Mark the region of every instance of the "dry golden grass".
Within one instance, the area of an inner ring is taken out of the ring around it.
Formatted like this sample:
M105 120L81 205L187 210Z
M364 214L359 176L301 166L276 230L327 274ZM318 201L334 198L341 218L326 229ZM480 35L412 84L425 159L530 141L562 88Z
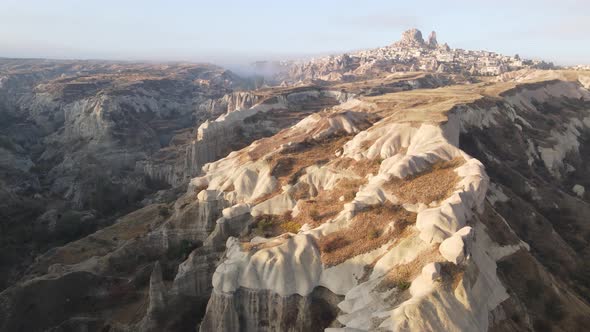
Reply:
M350 169L360 176L366 176L369 174L377 175L382 161L379 157L378 159L363 159L360 161L354 161L352 164Z
M342 157L344 158L339 158L332 162L331 164L334 168L342 170L348 170L353 172L357 175L364 178L369 174L377 175L382 161L381 159L364 159L357 161L352 158L346 157Z
M288 183L293 184L301 174L304 169L315 164L326 163L334 156L336 151L344 145L347 141L351 139L351 136L338 136L327 139L319 140L307 140L282 151L272 156L269 161L272 169L271 174L277 178L283 185Z
M243 163L248 160L257 160L272 151L278 148L283 144L290 143L296 144L305 140L308 136L303 130L299 130L295 128L288 128L282 130L273 136L260 139L252 149L248 151L240 151L240 159Z
M280 225L283 231L285 232L294 233L294 234L298 233L302 225L297 222L293 221L286 221L288 222L284 222Z
M432 165L430 169L405 179L395 179L384 185L384 189L390 191L404 203L412 203L410 204L423 203L428 204L435 201L439 202L444 199L450 196L459 180L457 173L453 170L466 162L461 158L456 158L450 161L439 162Z
M399 72L395 73L386 75L380 75L376 78L369 78L365 80L358 80L353 82L341 83L333 85L333 89L355 92L381 86L385 86L389 84L395 83L408 80L412 80L421 78L425 76L425 72Z
M333 142L337 141L345 137L351 138L351 136L343 130L331 134L331 137L317 140L311 138L324 133L331 128L330 119L334 117L342 116L342 112L332 109L328 109L315 114L317 122L313 124L311 128L290 127L282 130L273 136L261 139L249 150L240 152L240 157L242 161L251 160L257 160L277 149L282 145L288 143L294 145L286 150L298 153L297 149L302 153L313 145L326 146L331 146ZM368 113L356 114L353 121L356 127L362 130L370 127L372 124L380 119L379 115ZM332 154L341 149L345 142L339 145L336 145L332 151L328 151ZM278 112L273 110L272 115ZM302 112L294 112L299 115ZM275 155L270 158L277 158ZM284 154L284 150L279 154Z
M437 244L429 250L420 254L415 260L406 264L396 266L386 274L384 278L376 288L380 291L384 291L396 287L403 290L408 287L411 282L420 274L422 269L426 264L434 262L445 262L444 258L440 255Z
M257 251L262 249L266 249L278 246L291 237L291 235L287 234L282 234L274 239L270 240L267 242L260 243L242 242L240 244L242 251Z
M306 199L310 197L310 186L306 183L298 183L295 189L291 195L292 198L297 201L302 199Z
M313 90L315 86L312 84L306 84L308 85L294 87L292 86L287 86L285 87L277 86L260 88L253 91L260 99L270 100L267 102L272 103L270 99L276 97L274 96L280 95L299 92L305 92L303 91Z
M387 249L387 252L391 250L396 246L404 239L406 239L416 235L417 234L415 229L410 227L405 227L401 232L393 241ZM384 254L377 256L370 264L364 266L364 272L359 281L360 282L367 281L373 271L376 264L386 253L382 253Z
M500 99L501 94L523 84L533 83L546 80L546 75L539 74L537 78L533 76L524 83L510 82L486 82L471 84L461 84L432 89L419 89L382 94L382 95L360 98L368 104L360 107L363 111L375 113L383 117L388 117L388 121L397 122L416 122L420 123L429 122L441 123L447 121L447 113L458 105L470 104L483 99L494 101ZM557 76L562 79L570 80L577 76L567 72Z
M321 253L321 257L324 264L328 266L333 266L341 263L353 257L371 251L400 236L408 226L415 223L416 219L416 214L407 211L401 207L387 203L383 205L372 206L357 214L353 219L349 227L327 235L319 239L318 243ZM395 226L390 231L385 228L393 221Z
M343 205L353 199L360 186L367 181L364 179L341 179L333 189L320 191L313 199L303 200L299 202L299 213L294 220L301 225L308 223L312 227L316 227L323 223L329 219L335 217L343 209ZM344 197L344 201L339 200L340 197Z
M459 104L471 103L484 97L462 86L453 86L438 89L421 89L395 93L391 93L372 97L366 97L362 100L369 102L372 106L369 110L381 116L390 118L389 121L400 122L443 122L447 120L447 112Z
M255 236L260 236L268 238L277 236L286 233L297 233L301 227L302 224L292 219L290 212L286 212L282 215L262 215L255 218L253 222L251 232L243 240L248 240Z
M391 270L387 274L378 286L378 290L383 291L396 287L401 288L409 287L409 285L421 272L423 267L430 263L436 262L440 264L441 268L441 280L443 287L448 287L452 290L456 289L463 277L465 270L464 266L456 265L445 260L440 253L437 244L429 250L419 255L416 259L409 263L396 266Z
M344 204L353 199L360 186L367 181L364 179L341 179L332 190L322 190L312 199L306 199L302 197L308 197L309 185L305 184L298 184L299 189L294 194L295 198L299 200L299 214L294 218L291 217L291 213L287 212L282 215L267 215L259 216L254 220L251 234L249 234L248 239L255 235L269 237L277 236L286 232L297 233L303 224L307 223L312 227L317 227L322 223L335 216L342 210ZM275 191L256 200L261 202L279 193ZM342 196L346 199L343 201L339 201Z

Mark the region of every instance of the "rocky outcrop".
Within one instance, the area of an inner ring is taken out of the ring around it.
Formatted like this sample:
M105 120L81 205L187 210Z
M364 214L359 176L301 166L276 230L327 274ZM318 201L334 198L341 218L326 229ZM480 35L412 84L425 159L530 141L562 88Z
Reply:
M249 108L227 113L213 121L207 121L198 128L196 137L187 148L185 168L190 170L190 175L194 176L199 174L201 166L225 156L231 152L239 149L258 139L276 134L279 130L289 127L305 116L344 101L349 98L345 93L326 91L316 88L298 90L275 96Z
M193 163L193 154L199 154L194 148L193 140L198 130L198 126L178 133L172 137L169 145L161 149L155 154L155 158L148 158L139 162L137 168L147 175L152 179L163 182L176 187L187 182L190 177L199 173L199 163ZM233 93L224 95L222 98L210 100L199 105L201 110L211 118L236 111L248 109L255 105L260 97L250 92L235 92ZM221 149L225 151L229 148Z
M425 45L425 44L421 31L417 29L413 28L405 31L402 33L401 40L397 42L396 43L395 45L399 47L421 47ZM430 42L430 37L429 40Z
M282 71L276 74L275 81L299 84L316 80L331 82L351 82L390 76L392 72L396 73L411 72L418 70L429 72L437 72L439 64L432 65L433 61L442 62L450 73L468 75L471 68L476 67L472 75L497 75L510 71L528 68L553 69L553 64L538 60L524 60L514 56L506 56L491 52L474 50L451 49L447 43L439 44L434 30L429 36L428 41L424 40L421 32L417 29L411 29L403 32L400 40L388 46L360 51L347 54L326 56L306 61L293 62L289 71Z
M207 307L207 314L200 326L200 331L321 331L330 326L338 311L336 305L341 299L326 289L319 288L308 296L293 295L283 296L267 291L254 290L242 288L232 295L214 292Z
M263 240L255 237L247 245L234 238L228 239L225 257L213 276L214 291L200 330L266 330L267 301L270 293L279 305L267 329L298 330L310 328L299 324L300 303L283 304L294 298L307 298L319 287L323 287L345 298L338 305L337 318L323 327L331 326L330 331L349 329L363 330L462 330L485 331L500 324L518 326L523 329L554 324L544 319L534 306L524 310L506 306L511 298L528 303L512 280L507 282L503 263L532 248L512 230L505 230L506 220L491 207L489 202L506 202L506 196L493 187L488 191L488 177L481 163L458 148L467 133L478 132L473 126L496 126L504 115L521 127L530 124L531 108L547 112L545 101L552 100L551 107L558 107L558 100L584 103L589 92L575 83L551 82L540 85L531 84L507 90L501 94L503 101L491 103L487 97L479 96L466 103L451 106L446 123L439 125L423 124L419 126L404 124L388 118L353 137L336 156L352 158L356 160L383 158L379 168L355 194L351 202L344 204L342 210L326 222L314 228L304 225L298 233ZM322 238L346 228L356 215L375 205L399 202L402 198L389 196L385 184L395 178L407 179L418 176L439 160L460 157L466 162L453 170L460 177L452 192L441 201L403 204L403 208L417 213L414 235L402 236L382 246L329 266L323 260L326 254ZM300 204L288 201L294 191L283 187L283 192L270 199L275 207L279 204L282 208L259 211L268 207L264 202L246 210L255 218L266 213L281 215ZM558 320L566 316L572 318L590 308L578 300L552 291L544 301L553 301L562 310ZM228 175L218 171L223 163L231 163L235 155L206 170L207 176L194 183L208 183L209 190L227 184ZM421 268L406 287L401 280L385 286L387 278L397 278L407 270L397 270L399 266ZM309 182L313 193L328 189L333 178L322 173L320 183ZM538 285L550 289L554 283L567 294L573 291L562 282L545 280ZM510 313L536 317L531 321L509 319ZM320 168L307 168L302 174L313 177L314 172L319 172ZM300 176L291 186L298 188L306 176ZM554 164L545 161L543 165L551 174ZM304 120L301 126L310 127L313 122ZM534 278L536 274L523 271L527 278ZM239 194L243 189L236 191L236 198L249 199ZM374 109L361 103L356 108ZM251 316L264 323L249 322ZM292 316L284 316L285 310L292 312ZM566 324L578 326L574 319ZM485 146L481 142L471 147ZM297 211L290 216L297 219ZM523 258L531 264L531 257ZM555 142L562 142L556 135Z
M426 43L430 48L434 48L438 47L438 42L436 36L436 32L434 31L433 30L430 34Z

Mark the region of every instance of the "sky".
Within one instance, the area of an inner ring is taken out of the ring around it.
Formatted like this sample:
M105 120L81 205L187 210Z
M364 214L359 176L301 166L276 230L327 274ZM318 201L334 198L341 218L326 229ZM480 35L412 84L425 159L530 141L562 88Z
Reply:
M563 65L590 63L590 0L369 0L299 0L295 1L229 0L196 1L180 0L157 1L153 0L75 0L0 0L0 57L40 57L44 58L211 62L222 65L243 64L258 60L289 59L338 53L387 45L399 40L402 31L414 27L420 29L425 37L434 29L437 33L439 42L447 42L452 48L483 49L508 54L519 54L523 57L548 60Z

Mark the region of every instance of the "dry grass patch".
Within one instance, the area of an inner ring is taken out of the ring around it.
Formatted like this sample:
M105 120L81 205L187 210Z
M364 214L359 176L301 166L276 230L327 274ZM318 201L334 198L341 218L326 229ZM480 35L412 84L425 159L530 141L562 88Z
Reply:
M399 122L414 122L421 123L428 122L441 123L448 120L447 114L451 110L460 105L470 104L484 99L494 101L499 100L504 93L516 87L517 82L483 82L472 84L461 84L432 89L417 89L400 92L388 93L376 96L361 97L361 100L369 103L372 107L366 107L368 111L373 112L384 117L390 116L392 121ZM551 78L545 77L530 78L525 85L537 81L542 81ZM573 79L573 75L563 75L569 77ZM541 75L550 75L552 72Z
M366 179L341 179L333 189L320 191L313 199L301 200L298 203L299 214L294 220L301 225L308 223L312 228L317 227L331 218L335 217L338 213L342 211L344 204L354 199L356 193L361 185L365 183ZM340 201L340 197L344 197L344 201Z
M338 136L321 140L306 140L284 150L272 156L269 161L272 170L271 175L275 176L280 181L282 185L289 184L294 184L299 176L303 173L304 169L315 164L327 163L330 159L334 157L336 151L343 146L346 142L350 140L352 136L349 135L345 136Z
M291 142L295 144L300 142L304 140L307 136L304 131L292 128L288 128L282 130L274 136L263 138L257 141L253 148L245 153L241 153L240 158L241 161L244 162L248 160L257 160L261 158L265 155L274 150L278 148L283 144Z
M242 242L241 241L240 246L243 251L247 251L250 252L275 247L282 244L292 236L288 234L284 234L280 236L279 236L274 239L270 240L266 242L258 243L246 242Z
M392 193L404 203L412 203L410 204L423 203L428 204L435 201L439 202L444 199L450 196L459 180L459 177L454 169L460 166L465 162L463 158L456 158L450 161L437 162L429 169L420 173L404 179L395 179L384 185L384 189Z
M327 235L319 240L322 261L328 266L333 266L341 263L353 257L373 250L400 236L408 226L414 224L416 220L416 214L407 211L400 206L393 205L387 202L386 204L373 206L357 214L353 219L349 227ZM395 226L391 229L386 228L393 221Z
M304 199L309 197L309 185L305 184L299 184L297 189L293 195L295 199L299 200L299 214L294 218L291 217L291 213L287 212L281 216L271 215L260 216L255 219L253 224L254 228L254 234L261 236L270 237L279 235L286 232L297 233L303 224L309 224L312 228L318 226L327 220L337 215L342 209L344 204L348 201L352 200L359 187L364 183L364 180L358 179L342 179L332 190L326 191L320 191L317 196L312 199ZM258 203L267 200L279 192L274 192L257 199ZM338 200L342 196L346 197L344 201Z
M306 199L310 197L310 188L309 184L301 182L302 183L298 183L294 191L292 192L291 197L295 200L297 201L302 199Z
M336 159L331 165L338 169L344 170L348 170L353 172L357 175L364 178L369 174L376 175L378 172L382 161L383 160L379 158L375 159L363 159L360 161L356 161L355 159L347 157Z
M406 72L402 73L396 73L384 75L380 75L368 77L365 79L360 79L353 82L340 83L333 85L332 89L336 89L358 93L360 91L368 90L372 88L385 87L397 83L408 80L412 80L419 79L425 77L425 73L421 72Z
M434 262L445 262L444 258L439 253L438 245L435 245L429 250L421 254L414 260L406 264L396 266L386 274L386 275L377 287L378 291L382 292L393 288L397 288L401 290L406 290L414 279L421 273L422 269L426 264Z
M381 157L376 159L364 159L360 161L356 161L352 164L350 169L360 176L366 176L369 174L377 175L379 171L382 161Z
M277 236L288 232L297 233L302 225L295 221L291 217L290 212L287 212L282 215L265 215L257 216L254 220L252 224L252 229L249 235L256 236L260 236L268 238Z

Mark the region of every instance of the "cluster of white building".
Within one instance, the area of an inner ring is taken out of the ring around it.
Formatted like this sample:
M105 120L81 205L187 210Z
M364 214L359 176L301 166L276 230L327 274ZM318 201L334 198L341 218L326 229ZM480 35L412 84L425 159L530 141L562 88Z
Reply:
M395 45L375 49L362 51L351 55L354 58L359 58L359 63L365 63L377 60L390 62L391 67L391 71L412 71L416 70L427 71L450 72L468 72L474 75L498 75L504 72L533 67L536 68L545 68L552 67L552 64L534 60L523 60L518 55L510 56L502 55L494 52L482 51L474 51L459 49L451 49L446 45L440 45L435 48L424 46L399 46Z
M487 51L475 51L460 49L452 49L446 44L439 44L433 31L427 41L423 39L420 30L412 29L403 33L400 41L388 46L347 54L328 56L300 62L275 62L271 65L263 62L257 64L258 72L263 72L270 66L274 67L269 71L276 73L279 80L292 81L301 81L318 79L323 80L347 80L387 72L405 72L420 71L458 73L476 75L499 75L505 72L527 68L548 69L553 68L553 64L542 61L521 59L518 55L509 56Z
M330 56L292 64L284 78L297 81L311 79L334 80L347 79L357 77L365 77L375 74L386 72L422 71L437 72L459 73L475 75L499 75L505 72L527 68L548 69L553 68L553 64L542 61L521 59L518 55L509 56L487 51L473 51L461 49L452 49L446 44L438 44L434 31L426 42L422 38L420 30L413 29L402 33L402 40L389 46L360 51L355 53Z
M590 71L590 65L577 65L575 66L567 67L567 69L581 71Z

